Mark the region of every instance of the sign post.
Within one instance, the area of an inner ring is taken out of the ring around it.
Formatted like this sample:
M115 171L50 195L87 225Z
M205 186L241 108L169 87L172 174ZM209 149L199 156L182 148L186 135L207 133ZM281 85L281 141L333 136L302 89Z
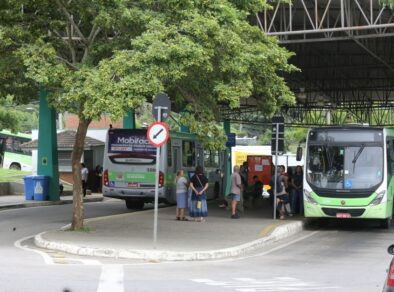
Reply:
M276 200L277 202L277 196L276 198L277 191L278 171L278 154L279 152L283 152L284 148L284 118L282 117L273 117L272 120L272 134L271 153L273 153L273 149L275 149L275 158L274 189L274 206L273 219L276 219L277 205Z
M163 94L159 94L156 98L153 104L152 110L157 122L152 123L149 127L147 131L147 137L149 141L153 146L157 147L156 152L156 174L155 189L154 212L154 219L153 242L154 248L156 248L157 242L157 232L158 212L159 176L160 158L161 146L165 144L169 137L169 130L167 124L161 122L162 116L162 111L169 113L171 109L171 104L167 95ZM164 118L165 118L169 115L167 114Z
M165 123L159 122L153 122L149 127L147 131L147 137L149 141L153 146L157 147L156 152L156 171L155 189L154 212L154 229L153 236L154 248L156 248L157 238L157 232L158 210L158 196L159 180L159 176L160 158L161 146L166 143L169 137L169 132L168 127ZM159 115L161 110L159 106Z
M156 121L163 122L168 118L171 111L171 102L167 94L163 93L160 93L156 95L152 105L152 113ZM159 108L160 106L160 110L159 112Z

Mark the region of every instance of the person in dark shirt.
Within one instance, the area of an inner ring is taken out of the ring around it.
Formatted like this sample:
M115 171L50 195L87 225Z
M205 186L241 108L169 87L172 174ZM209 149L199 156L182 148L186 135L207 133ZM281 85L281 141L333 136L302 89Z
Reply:
M259 179L257 175L254 175L253 178L253 185L250 186L246 192L246 196L248 197L252 197L253 199L257 198L262 194L263 184Z
M206 192L208 188L208 180L204 174L202 166L197 166L194 174L190 181L190 187L192 191L191 204L189 207L189 216L193 218L196 221L200 222L204 222L206 220L203 218L207 217L208 213L206 198Z
M250 208L251 207L253 207L256 199L260 196L262 195L263 185L263 184L259 179L257 175L254 175L253 177L253 181L254 183L248 187L244 194L245 195L245 199L248 200Z
M296 213L298 213L303 214L304 210L303 209L303 172L302 168L299 164L296 168L295 173L292 178L292 183L294 187L294 198L293 196L294 201L293 205L295 210L292 210Z

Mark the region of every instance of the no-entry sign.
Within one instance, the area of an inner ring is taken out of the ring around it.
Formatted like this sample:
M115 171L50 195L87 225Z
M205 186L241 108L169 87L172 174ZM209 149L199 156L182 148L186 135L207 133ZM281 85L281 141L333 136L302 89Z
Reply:
M153 122L148 128L147 133L147 137L150 143L151 144L156 147L159 147L167 142L169 137L169 130L167 124L166 124L162 122Z

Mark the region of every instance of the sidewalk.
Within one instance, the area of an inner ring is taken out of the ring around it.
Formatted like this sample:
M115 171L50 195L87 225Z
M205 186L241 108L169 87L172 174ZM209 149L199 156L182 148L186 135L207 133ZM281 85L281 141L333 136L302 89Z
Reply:
M36 245L44 248L64 251L72 254L105 257L148 260L153 261L175 261L208 260L239 256L266 245L302 231L302 218L280 221L271 219L271 211L267 205L269 201L264 201L265 206L254 209L246 209L239 219L230 219L230 211L218 207L217 202L210 201L209 206L209 214L206 222L182 221L175 221L175 207L159 208L157 243L155 248L153 242L153 226L154 210L149 210L86 220L85 225L92 231L86 232L72 232L64 230L48 231L35 236Z
M10 195L8 196L0 196L0 210L11 209L44 206L57 205L68 204L72 204L72 196L61 196L59 201L43 201L25 200L25 197L22 195ZM102 194L95 193L84 198L84 202L96 202L104 200Z

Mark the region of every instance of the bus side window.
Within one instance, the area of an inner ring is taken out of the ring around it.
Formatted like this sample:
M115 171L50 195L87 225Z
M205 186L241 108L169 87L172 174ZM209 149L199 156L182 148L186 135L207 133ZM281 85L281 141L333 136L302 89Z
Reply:
M182 162L184 167L191 167L195 166L195 161L196 157L195 152L195 143L192 141L182 141Z
M219 155L218 151L206 150L204 150L204 167L208 167L217 168L219 167Z
M394 166L394 140L390 139L391 140L387 140L387 168L388 174L391 176L393 174Z
M172 167L172 147L171 143L172 145L170 138L167 143L167 163L168 167ZM176 169L175 171L177 171Z
M6 139L4 138L0 138L0 152L4 152L6 148Z
M5 146L5 150L11 152L13 152L13 139L11 137L7 137L9 138L6 138Z

